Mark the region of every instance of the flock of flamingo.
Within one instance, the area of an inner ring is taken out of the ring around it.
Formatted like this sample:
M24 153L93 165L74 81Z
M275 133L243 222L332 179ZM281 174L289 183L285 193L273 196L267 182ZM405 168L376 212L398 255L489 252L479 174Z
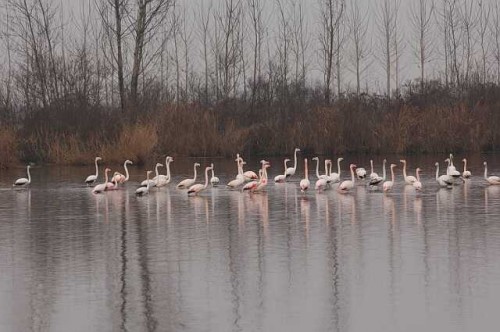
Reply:
M337 172L332 172L332 160L328 159L324 160L324 174L319 174L319 158L315 157L311 159L316 162L316 181L313 189L320 191L334 188L341 193L347 193L355 187L356 181L361 181L373 189L380 188L385 192L391 191L395 183L395 169L397 164L390 164L391 179L387 179L385 158L382 164L382 177L374 172L373 160L370 160L370 175L366 169L351 163L349 167L351 178L341 182L341 168L340 163L344 160L340 156L337 160ZM244 171L243 167L246 163L238 153L236 157L237 173L235 179L226 184L228 188L252 192L264 191L268 183L267 169L271 166L267 160L260 160L261 166L257 174L253 171ZM155 166L155 176L150 179L151 170L146 171L146 180L142 181L141 186L134 192L139 196L146 195L152 187L160 188L166 186L171 182L170 163L174 161L173 157L167 156L164 165L158 162ZM439 186L450 188L454 185L462 183L471 177L471 173L467 168L467 160L463 159L463 172L459 172L453 164L453 157L451 153L445 161L447 165L445 174L440 175L438 162L435 163L436 171L435 179ZM219 178L215 176L213 163L205 168L205 183L196 183L198 162L193 164L194 174L193 178L185 179L177 184L177 189L187 189L188 195L196 195L206 189L208 185L217 186L220 182ZM115 171L110 181L108 174L111 170L106 167L104 171L104 182L94 186L92 192L98 194L119 189L119 185L129 181L129 172L127 166L134 163L127 159L123 165L126 175ZM294 162L293 167L288 167L289 158L284 159L284 172L274 177L274 183L283 183L295 175L297 168L297 154L301 150L295 147L294 154ZM421 168L416 168L415 176L407 175L407 163L405 159L401 160L404 183L413 186L416 191L421 191L423 187L420 177ZM308 159L304 158L304 178L299 181L300 191L305 192L312 188L308 172ZM85 180L86 185L92 185L97 182L99 174L98 162L103 158L95 157L95 174L89 175ZM484 160L484 179L491 185L500 185L500 176L488 176L487 164ZM27 165L27 178L19 178L13 184L18 187L27 186L31 183L30 166ZM159 174L159 168L165 166L167 175ZM212 174L209 180L209 170Z

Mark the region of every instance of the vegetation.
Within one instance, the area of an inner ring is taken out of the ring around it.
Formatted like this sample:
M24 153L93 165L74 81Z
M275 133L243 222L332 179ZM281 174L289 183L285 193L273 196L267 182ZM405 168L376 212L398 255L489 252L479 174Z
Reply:
M212 6L198 8L194 16L174 0L110 0L84 3L72 19L64 19L64 9L48 0L7 1L2 8L2 44L3 64L0 68L0 167L6 167L21 160L65 164L92 163L96 154L111 162L122 163L126 158L140 163L167 153L174 155L232 155L237 152L255 155L275 155L288 153L296 146L313 153L334 155L347 152L382 153L424 153L458 151L493 151L500 145L500 8L496 2L444 1L439 9L429 0L416 1L407 9L412 28L403 39L400 20L404 16L400 1L382 0L372 19L357 1L317 0L319 23L316 32L307 24L301 2L275 0L272 20L264 15L268 2L261 0L219 0ZM404 40L411 40L419 78L402 83L401 55L411 53ZM379 67L386 87L384 92L369 87L366 70L374 65ZM375 35L381 48L369 44L369 31Z

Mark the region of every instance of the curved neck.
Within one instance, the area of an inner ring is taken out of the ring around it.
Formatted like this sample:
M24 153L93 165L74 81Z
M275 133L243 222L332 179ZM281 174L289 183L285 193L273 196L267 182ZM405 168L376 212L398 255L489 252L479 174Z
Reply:
M170 181L170 170L169 163L170 165L170 160L168 160L167 162L166 160L167 175L166 174L167 178L167 181Z
M267 171L267 167L264 167L263 170L263 176L266 181L268 178Z
M439 165L440 164L436 165L436 180L438 180L439 176Z
M453 161L452 160L453 156L451 153L449 156L450 161L450 165L448 166L453 166Z
M487 164L483 165L485 166L484 174L484 178L487 179Z
M464 159L464 167L463 171L465 172L466 171L467 161L468 160Z
M393 184L395 180L394 170L394 167L391 167L391 180Z
M124 166L125 172L126 174L125 181L128 181L129 179L129 172L127 167L127 163L125 161Z
M354 184L355 180L354 169L351 165L350 169L351 173L351 179Z
M297 167L297 150L295 150L294 153L294 169L298 168Z
M342 160L338 159L337 162L338 170L338 174L340 177L340 171L341 173L340 168L340 161Z
M407 175L406 172L406 162L403 162L403 175L406 180Z
M30 169L30 167L27 167L27 170L28 182L31 182Z
M238 175L243 175L243 169L242 165L238 159L237 165L238 167ZM196 170L195 171L196 173Z
M284 171L285 169L284 173L286 176L287 164L288 160L285 159L284 162Z
M159 165L156 165L155 170L155 174L157 178L159 176L159 172L158 171Z
M383 179L385 182L386 176L386 162L384 159L383 164Z
M195 163L194 168L194 179L193 177L194 181L196 181L197 173L197 168L196 170L197 166Z
M329 175L328 168L328 164L329 164L327 160L325 160L325 175L327 176ZM330 163L331 165L331 162Z
M215 177L214 170L212 167L211 172L211 176L214 177Z

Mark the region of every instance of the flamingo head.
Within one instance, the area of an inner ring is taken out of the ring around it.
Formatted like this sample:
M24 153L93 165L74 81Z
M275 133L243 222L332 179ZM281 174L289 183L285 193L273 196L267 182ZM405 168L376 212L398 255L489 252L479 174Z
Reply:
M130 160L126 160L125 163L126 164L132 164L134 163Z
M450 159L448 158L443 161L449 163L450 163Z
M342 158L341 156L340 159L339 157L337 161L339 162L344 160L343 156Z
M299 148L295 148L294 152L300 152L300 149Z
M312 160L318 160L319 162L319 158L317 157L313 157Z
M154 171L149 170L147 172L147 176L148 176Z
M167 156L167 161L169 162L173 162L174 161L173 157L169 156Z
M199 167L201 165L199 163L195 163L194 165L195 167Z
M332 162L332 160L328 159L324 161L328 164L331 164Z
M350 167L351 169L355 169L357 166L354 164L350 164Z
M291 161L291 159L287 158L285 159L284 160L285 163Z
M406 160L403 159L399 161L402 162L400 163L406 164Z
M30 169L32 167L29 165L27 165L27 169Z
M390 167L393 168L397 167L397 165L395 164L391 164Z
M438 161L437 163L436 161L435 166L438 167L439 165Z
M465 163L466 161L465 157L463 160L462 158L462 162Z
M418 173L422 170L419 168L417 168L416 171Z
M101 157L97 157L96 156L95 161L99 161L103 159Z
M112 170L110 168L106 168L105 171L106 174L108 172Z
M484 166L487 166L487 162L485 160L483 163Z
M383 164L386 164L387 160L385 159L383 159Z
M157 162L156 167L163 167L163 164L159 163L158 164Z

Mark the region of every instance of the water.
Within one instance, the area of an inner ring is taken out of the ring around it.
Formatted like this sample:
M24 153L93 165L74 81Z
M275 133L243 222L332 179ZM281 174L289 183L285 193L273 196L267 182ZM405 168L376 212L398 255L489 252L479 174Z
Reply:
M94 196L82 183L93 167L32 167L33 184L30 189L13 190L10 185L16 177L25 176L23 169L3 171L0 175L0 331L115 331L412 331L495 331L499 325L500 280L500 187L485 186L481 158L470 160L473 179L450 190L439 189L433 179L435 156L409 159L409 168L423 167L423 193L418 193L402 184L400 169L394 191L387 195L358 186L353 193L344 195L333 192L300 194L297 183L302 176L301 163L294 182L280 185L270 183L266 193L252 195L220 187L206 190L200 197L189 197L172 186L153 192L147 197L134 197L135 187L146 176L143 169L131 167L131 180L122 190ZM235 176L235 163L228 160L215 160L217 173L224 184ZM192 160L178 160L171 164L175 183L192 172ZM489 156L491 173L500 174L500 159ZM274 160L271 176L281 172L282 161ZM258 161L250 161L247 166L257 168ZM366 159L356 161L369 166Z

